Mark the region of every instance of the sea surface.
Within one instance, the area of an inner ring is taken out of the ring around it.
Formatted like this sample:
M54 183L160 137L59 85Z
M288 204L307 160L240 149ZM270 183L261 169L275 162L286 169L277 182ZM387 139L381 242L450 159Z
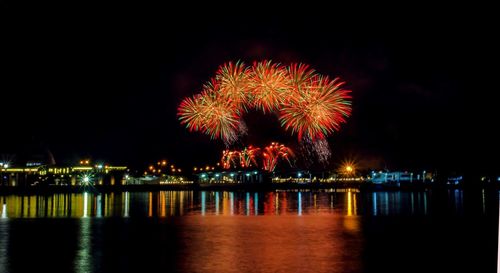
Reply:
M240 191L177 191L58 194L0 196L0 272L292 272L496 272L497 258L499 193L495 191L450 189L417 191L360 191L356 189L334 189L330 190L252 192Z

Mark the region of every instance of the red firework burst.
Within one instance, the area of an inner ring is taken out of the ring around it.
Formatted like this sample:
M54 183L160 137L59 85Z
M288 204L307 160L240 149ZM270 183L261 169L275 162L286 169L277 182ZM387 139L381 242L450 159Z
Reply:
M219 85L218 94L221 99L229 100L233 103L236 110L240 113L245 112L247 106L249 102L250 93L248 92L249 84L249 68L245 66L244 62L238 62L235 63L229 62L219 67L216 77L216 79Z
M249 90L252 95L253 101L253 106L261 110L265 113L274 111L278 109L290 87L291 82L286 68L270 61L264 61L262 62L254 62L254 63L251 69L249 85Z
M262 154L263 158L263 169L272 173L275 169L280 159L285 159L291 165L290 158L294 156L292 150L284 145L274 142L269 146L265 147Z
M254 147L251 145L246 148L240 152L240 163L241 167L251 167L253 163L253 167L258 165L256 159L256 158L260 152L260 148Z
M345 117L349 116L351 111L350 92L349 90L342 89L343 82L341 82L337 79L331 80L327 77L315 75L307 82L302 82L300 88L294 89L294 91L283 104L279 113L279 117L281 124L286 130L290 130L293 134L297 133L300 142L305 138L313 140L322 139L339 129L341 123L345 123Z
M188 129L192 131L200 131L211 136L212 139L223 139L225 143L231 143L237 138L237 132L240 122L240 117L235 108L232 100L223 98L219 94L220 87L217 81L213 80L204 85L204 89L200 95L196 95L192 98L185 99L181 104L178 110L178 114L181 124L185 124Z
M226 169L230 169L232 165L234 168L236 165L236 161L239 157L240 152L236 151L224 150L222 155L221 162L223 168Z

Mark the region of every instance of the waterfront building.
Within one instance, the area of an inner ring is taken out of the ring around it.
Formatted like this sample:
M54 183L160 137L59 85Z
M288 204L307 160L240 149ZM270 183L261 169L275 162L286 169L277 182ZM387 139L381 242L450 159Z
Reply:
M2 164L0 171L0 186L20 187L37 186L76 186L84 184L105 185L122 185L127 184L128 174L128 168L124 166L96 165L92 166L88 165L64 166L48 166L46 165L25 167L11 166L7 164Z

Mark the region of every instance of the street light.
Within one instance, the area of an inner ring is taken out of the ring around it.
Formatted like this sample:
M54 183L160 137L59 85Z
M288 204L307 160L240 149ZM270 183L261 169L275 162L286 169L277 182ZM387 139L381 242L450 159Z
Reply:
M0 164L0 184L2 187L4 182L3 171L10 167L8 162L6 163L7 162L3 162L1 163ZM7 186L8 184L8 179L7 181Z

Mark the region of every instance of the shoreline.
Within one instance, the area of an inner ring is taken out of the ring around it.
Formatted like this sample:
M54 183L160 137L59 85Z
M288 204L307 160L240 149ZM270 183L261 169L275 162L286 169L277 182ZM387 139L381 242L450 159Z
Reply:
M478 185L474 187L470 187L446 185L425 185L421 184L400 186L390 185L350 183L312 184L282 183L278 184L255 183L250 184L190 184L146 185L123 185L107 186L99 185L91 187L71 186L50 186L40 187L34 186L25 188L19 187L0 187L0 196L4 195L19 194L40 194L63 193L74 193L89 192L100 193L123 192L138 192L161 191L265 191L288 190L314 190L347 189L356 189L360 191L416 191L439 190L470 190L482 189L489 190L498 190L499 188L493 185Z

